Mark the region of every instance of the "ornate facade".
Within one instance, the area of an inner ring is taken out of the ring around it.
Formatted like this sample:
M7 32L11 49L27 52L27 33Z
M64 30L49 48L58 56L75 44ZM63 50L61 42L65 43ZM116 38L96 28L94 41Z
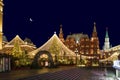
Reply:
M61 31L62 30L60 26L60 31L60 32L59 37L62 42L64 40L63 44L64 43L69 49L70 49L75 52L77 50L78 51L77 54L86 56L87 57L86 62L86 63L90 63L87 65L93 65L94 67L94 64L97 64L97 66L99 61L100 55L99 40L98 35L97 37L96 24L94 21L94 28L92 33L92 37L90 39L89 36L86 34L80 33L76 34L68 35L66 39L65 40L64 39L63 36L63 31ZM62 35L62 39L61 37Z

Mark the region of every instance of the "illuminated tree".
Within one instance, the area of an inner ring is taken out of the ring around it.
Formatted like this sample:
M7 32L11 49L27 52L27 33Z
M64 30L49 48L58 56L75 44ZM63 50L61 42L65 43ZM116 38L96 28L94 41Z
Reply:
M25 66L30 64L30 59L28 58L26 50L25 49L22 53L22 55L19 59L19 61L21 66Z
M22 51L18 43L19 42L15 42L12 52L13 57L18 58L20 58L22 55Z
M59 62L58 61L60 50L60 44L58 44L57 39L53 39L52 45L51 45L49 49L50 53L55 55L55 62Z
M13 60L15 64L15 66L24 66L29 64L30 63L28 58L27 53L25 50L22 50L18 42L15 42L12 53L14 60Z
M50 46L49 51L53 54L58 56L60 52L60 43L59 45L56 39L53 39L52 45Z

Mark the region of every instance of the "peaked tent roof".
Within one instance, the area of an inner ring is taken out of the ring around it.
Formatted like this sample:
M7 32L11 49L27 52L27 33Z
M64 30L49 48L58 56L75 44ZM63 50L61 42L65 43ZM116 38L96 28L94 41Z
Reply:
M16 37L11 40L7 45L14 45L14 44L16 41L21 45L25 44L23 40L18 36L20 35L16 35Z
M116 52L114 52L111 56L105 59L99 60L100 62L111 61L117 60L120 53Z
M45 50L47 50L48 51L50 47L51 46L54 39L56 39L57 43L60 45L61 45L62 50L67 54L65 55L71 56L75 56L75 53L66 47L61 41L56 34L55 32L54 34L47 42L37 49L31 52L30 51L28 55L32 57L40 51Z
M12 51L15 43L18 43L20 46L22 50L28 50L26 51L30 52L36 49L37 48L33 45L29 45L24 42L19 36L20 35L16 35L11 41L6 44L5 45L1 51L0 49L0 53L12 54L11 53Z
M120 52L120 45L118 45L113 47L107 50L109 51L107 52L111 51L115 52L109 57L108 58L99 60L100 62L109 61L113 61L117 59L120 54L119 50Z

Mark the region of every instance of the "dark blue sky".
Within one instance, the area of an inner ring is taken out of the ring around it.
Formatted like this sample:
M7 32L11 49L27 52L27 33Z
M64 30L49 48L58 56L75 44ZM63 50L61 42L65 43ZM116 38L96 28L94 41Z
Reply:
M17 34L23 39L26 37L30 38L33 42L38 47L45 43L48 39L48 37L51 37L56 30L57 34L59 33L59 25L62 24L63 26L63 31L65 35L64 37L70 33L80 33L82 32L87 34L90 36L91 36L93 29L93 25L94 21L95 21L97 25L97 29L98 35L100 42L100 46L103 46L105 34L105 30L107 26L109 31L110 43L114 46L119 45L120 43L120 29L119 31L120 23L120 7L119 2L105 1L98 0L96 1L87 0L89 1L79 1L71 0L73 1L65 0L57 0L53 1L49 0L48 1L44 0L4 0L4 23L3 27L4 27L3 31L9 41L17 35ZM28 21L31 17L33 20L33 22Z

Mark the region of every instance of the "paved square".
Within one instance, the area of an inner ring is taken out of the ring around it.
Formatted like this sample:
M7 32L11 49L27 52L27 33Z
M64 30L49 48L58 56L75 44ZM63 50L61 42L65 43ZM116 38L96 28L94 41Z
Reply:
M19 79L20 80L117 80L114 73L110 70L109 69L106 73L104 69L98 68L93 69L95 68L71 68L73 69L59 71L55 72L51 72L38 75L30 77Z

